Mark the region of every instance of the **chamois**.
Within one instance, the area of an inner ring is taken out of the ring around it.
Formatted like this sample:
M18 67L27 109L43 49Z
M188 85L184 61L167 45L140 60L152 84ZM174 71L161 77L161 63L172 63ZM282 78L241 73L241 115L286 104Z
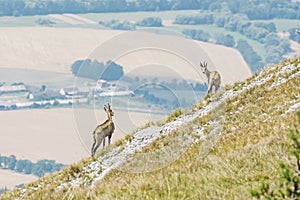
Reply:
M113 124L112 116L114 116L114 114L109 104L106 106L105 104L104 109L107 114L108 119L103 123L97 126L94 131L93 134L94 143L93 143L91 151L91 155L94 156L96 151L99 147L103 139L103 148L105 145L105 137L108 137L108 144L110 145L112 135L115 129L114 122Z
M207 95L211 93L212 91L212 87L215 86L215 91L216 91L220 88L221 82L221 78L220 74L216 71L209 71L207 68L207 62L203 62L203 65L200 61L200 66L202 69L202 71L206 76L208 80L208 91Z

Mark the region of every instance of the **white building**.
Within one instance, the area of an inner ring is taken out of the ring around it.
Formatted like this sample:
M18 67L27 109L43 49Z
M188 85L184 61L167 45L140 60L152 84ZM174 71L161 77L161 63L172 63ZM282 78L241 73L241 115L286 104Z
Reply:
M74 96L79 94L79 89L75 87L76 88L61 88L60 93L61 95L66 96Z
M19 92L23 92L27 91L27 87L26 89L25 85L21 84L22 85L18 85L4 86L0 87L0 93L8 93Z

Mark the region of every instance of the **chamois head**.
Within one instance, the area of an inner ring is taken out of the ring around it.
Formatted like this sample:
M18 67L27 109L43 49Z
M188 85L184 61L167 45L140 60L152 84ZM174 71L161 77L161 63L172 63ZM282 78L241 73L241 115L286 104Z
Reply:
M202 64L200 61L200 66L202 70L202 71L204 74L207 70L207 62L204 61Z
M107 114L109 118L115 115L114 114L114 113L111 109L109 102L107 106L105 105L104 104L104 109Z

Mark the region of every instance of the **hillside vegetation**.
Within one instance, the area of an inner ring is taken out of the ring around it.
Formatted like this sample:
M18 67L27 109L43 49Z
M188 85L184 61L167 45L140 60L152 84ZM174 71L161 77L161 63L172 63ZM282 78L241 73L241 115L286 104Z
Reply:
M251 199L251 190L258 187L262 178L269 182L271 187L276 187L280 169L278 164L280 160L291 164L295 162L287 153L291 143L287 136L296 121L296 112L300 106L300 57L272 66L266 67L263 71L249 79L231 86L227 86L223 92L212 95L188 110L175 110L165 122L154 123L150 122L136 132L111 146L100 151L97 158L88 158L76 164L66 167L61 171L43 178L22 188L3 194L0 199L143 199Z

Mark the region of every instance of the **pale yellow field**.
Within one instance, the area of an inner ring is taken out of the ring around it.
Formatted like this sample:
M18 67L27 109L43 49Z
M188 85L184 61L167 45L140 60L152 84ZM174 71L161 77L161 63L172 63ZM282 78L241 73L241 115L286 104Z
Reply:
M14 155L19 159L28 159L34 161L41 159L46 159L55 160L60 163L68 164L76 162L89 156L92 142L92 133L95 127L106 120L106 115L102 109L98 110L62 108L63 109L35 110L0 111L0 119L1 123L0 130L0 149L1 155ZM122 110L114 109L115 115L114 120L116 127L116 131L112 138L112 142L122 138L150 120L155 121L163 119L163 115L138 112L129 112Z
M0 29L0 67L18 68L67 73L71 74L70 65L77 60L90 57L97 58L101 61L113 60L122 65L126 74L135 73L139 75L142 71L146 75L173 76L177 75L185 79L199 80L203 83L206 79L201 73L198 62L208 60L209 68L220 70L224 84L231 83L250 77L251 73L247 65L239 52L234 49L212 44L201 42L197 42L183 38L172 36L139 31L131 32L77 28L56 28L34 27L6 27ZM152 65L164 66L160 69L151 70ZM149 66L148 70L139 70L144 66Z
M5 188L5 187L10 190L11 189L13 189L16 185L29 183L38 179L38 178L32 175L28 175L16 173L6 170L0 170L0 188Z

